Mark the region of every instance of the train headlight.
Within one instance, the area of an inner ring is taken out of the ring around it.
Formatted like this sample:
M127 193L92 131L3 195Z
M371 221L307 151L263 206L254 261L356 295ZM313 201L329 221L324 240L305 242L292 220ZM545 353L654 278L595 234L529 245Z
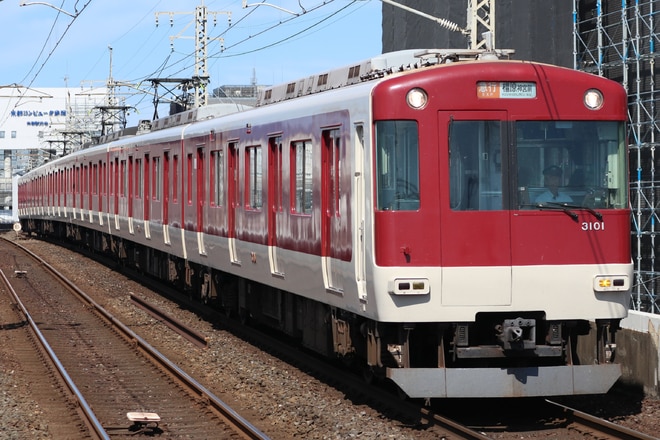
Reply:
M388 282L388 290L390 294L397 295L425 295L430 293L430 283L428 279L414 278L397 278Z
M428 95L423 89L419 88L414 88L407 92L406 99L409 106L413 109L423 109L426 105L428 101Z
M629 279L627 275L599 275L594 277L593 287L594 291L600 292L621 291L627 291L630 287L629 283Z
M603 105L604 99L602 94L599 90L595 89L590 89L585 92L584 97L584 103L587 108L591 110L599 110Z

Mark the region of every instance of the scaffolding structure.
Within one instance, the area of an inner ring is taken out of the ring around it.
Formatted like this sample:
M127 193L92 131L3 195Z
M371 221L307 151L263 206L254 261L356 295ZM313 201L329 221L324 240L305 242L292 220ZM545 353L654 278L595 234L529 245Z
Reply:
M46 160L50 160L55 156L62 156L82 148L102 134L102 113L99 108L106 96L106 88L84 89L67 98L67 117L59 123L51 123L50 129L43 132L43 136L39 141L49 145L48 149L39 148L36 152L41 151L49 155L35 154L30 164L30 169L38 166Z
M660 35L656 16L660 11L660 2L656 0L573 0L574 68L600 75L620 82L628 92L629 127L628 131L630 170L631 242L635 275L630 308L636 310L660 314L660 257L656 250L660 240L660 179L656 168L660 163L660 116L657 102L660 97L658 72L655 65L658 58L656 47L660 45Z

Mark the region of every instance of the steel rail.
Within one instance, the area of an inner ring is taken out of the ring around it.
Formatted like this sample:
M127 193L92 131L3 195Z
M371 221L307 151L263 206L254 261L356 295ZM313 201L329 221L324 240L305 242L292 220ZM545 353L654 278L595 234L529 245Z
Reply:
M270 440L269 437L235 411L227 404L171 361L111 314L57 270L33 252L17 243L4 239L25 252L42 265L56 277L58 281L74 292L109 323L113 325L125 338L134 344L143 353L167 372L175 376L185 386L199 397L203 397L207 403L216 413L230 424L237 427L245 438L257 440Z
M208 348L208 338L201 334L186 326L182 323L160 310L153 305L131 293L130 296L131 300L139 307L160 321L197 346L203 348Z
M596 429L605 434L617 439L626 440L657 440L657 437L651 436L622 426L569 407L546 399L545 401L549 404L558 407L571 416L575 421L575 422L591 428Z
M106 440L110 440L110 437L105 430L88 403L69 375L66 370L41 332L33 319L20 299L4 272L0 268L0 276L11 295L16 302L27 321L32 332L33 332L42 348L47 354L50 360L55 367L58 374L64 382L75 399L78 405L81 409L87 422L87 424L98 438Z

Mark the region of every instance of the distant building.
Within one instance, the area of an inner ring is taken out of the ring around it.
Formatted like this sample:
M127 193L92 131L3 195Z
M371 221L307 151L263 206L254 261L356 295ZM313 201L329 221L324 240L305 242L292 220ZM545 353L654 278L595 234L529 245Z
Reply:
M95 117L94 107L103 104L105 89L86 90L63 88L51 88L35 89L18 86L0 86L0 223L7 223L17 220L14 209L16 201L12 193L12 177L17 176L51 159L77 149L97 135L100 128L99 118Z
M257 98L259 91L269 86L251 84L249 85L224 85L213 89L212 95L209 98L209 104L218 103L232 103L252 106L256 105Z

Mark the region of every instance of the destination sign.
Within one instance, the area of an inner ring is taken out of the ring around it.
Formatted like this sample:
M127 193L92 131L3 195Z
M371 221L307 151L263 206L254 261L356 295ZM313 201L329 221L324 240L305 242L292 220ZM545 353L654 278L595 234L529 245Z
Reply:
M536 84L533 82L486 82L482 81L477 83L477 94L478 98L487 99L499 99L503 98L518 99L531 99L536 97Z

